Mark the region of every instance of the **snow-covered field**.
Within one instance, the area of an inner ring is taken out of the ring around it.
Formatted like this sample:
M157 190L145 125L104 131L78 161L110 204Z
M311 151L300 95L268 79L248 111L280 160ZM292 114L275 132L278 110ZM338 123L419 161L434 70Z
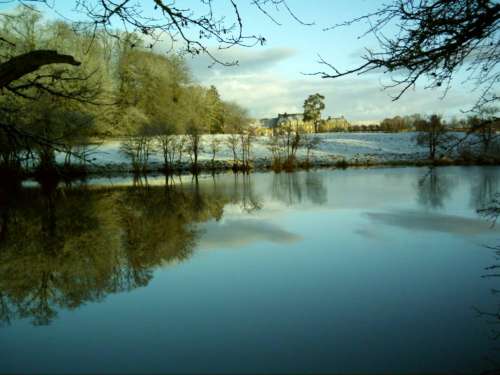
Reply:
M343 159L349 162L357 162L369 161L375 164L393 161L412 161L426 159L428 152L425 146L418 145L416 141L417 132L405 132L403 133L326 133L317 135L322 139L320 145L311 154L311 162L320 165L327 165ZM131 163L120 150L121 140L114 139L105 141L98 145L93 145L89 147L91 151L89 158L97 165L101 166L126 168ZM210 147L211 138L216 137L221 141L220 148L216 155L216 160L223 161L228 161L233 159L231 150L227 143L228 135L204 135L202 139L203 149L199 157L201 162L211 160ZM270 163L271 157L268 137L256 137L252 147L252 158L256 164L265 165ZM158 152L153 152L149 159L151 166L162 166L162 155ZM304 158L306 153L305 149L299 149L297 157ZM188 154L184 153L183 161L188 162ZM463 133L458 133L457 136L463 136ZM475 142L471 138L468 142ZM57 158L61 160L62 154Z

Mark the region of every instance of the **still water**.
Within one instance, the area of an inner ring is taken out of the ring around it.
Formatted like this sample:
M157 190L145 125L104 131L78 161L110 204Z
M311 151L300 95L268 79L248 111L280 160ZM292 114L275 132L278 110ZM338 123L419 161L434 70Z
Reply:
M494 367L496 318L488 313L498 313L497 277L484 277L495 273L495 250L486 247L500 244L500 231L486 211L477 211L491 206L500 188L500 167L451 167L434 169L416 168L326 170L288 174L258 173L247 176L222 175L169 180L167 185L164 178L99 180L57 189L29 186L3 196L0 223L0 372L44 373L97 372L247 373L332 372L351 373L398 372L475 372Z

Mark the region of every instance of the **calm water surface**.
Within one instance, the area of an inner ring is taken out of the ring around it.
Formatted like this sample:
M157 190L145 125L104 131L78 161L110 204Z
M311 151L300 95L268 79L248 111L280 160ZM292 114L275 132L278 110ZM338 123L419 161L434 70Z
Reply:
M452 167L435 169L407 168L301 172L290 174L257 173L247 177L226 175L169 181L166 187L164 177L142 180L96 180L84 185L61 188L29 187L2 196L0 236L0 372L46 373L95 372L251 373L320 372L365 373L477 372L491 367L498 344L494 341L495 319L485 313L498 312L498 279L483 276L496 271L484 269L496 263L495 252L484 245L495 246L500 242L500 230L476 210L488 207L500 189L500 168Z

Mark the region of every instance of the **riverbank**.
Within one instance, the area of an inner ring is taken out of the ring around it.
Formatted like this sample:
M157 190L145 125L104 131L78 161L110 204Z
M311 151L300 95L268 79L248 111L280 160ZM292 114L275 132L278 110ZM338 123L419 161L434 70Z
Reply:
M443 158L432 161L428 159L414 160L388 160L384 161L374 160L347 160L343 159L321 160L312 160L308 163L299 160L293 168L295 170L301 170L327 168L353 168L368 167L373 168L377 167L422 166L457 166L500 165L500 159L455 159ZM88 164L85 169L71 169L65 172L68 175L73 175L86 174L92 176L109 176L136 173L130 164L123 163L121 164L99 165ZM210 161L203 161L199 162L198 169L198 173L218 173L230 171L242 171L239 167L235 167L232 161L217 160L213 163ZM183 174L192 173L192 168L190 163L184 163L176 165L173 169L166 171L161 163L150 163L147 169L140 172L144 174ZM251 165L250 171L255 171L286 170L287 168L282 168L274 166L271 160L255 160ZM65 174L64 168L61 173Z
M417 132L406 132L402 133L325 133L316 135L321 140L316 149L312 150L308 160L306 150L299 148L296 155L297 162L294 168L331 168L393 166L459 165L498 165L500 161L500 155L486 157L480 154L480 145L477 138L472 136L462 143L459 148L438 157L435 161L429 160L427 146L417 144L416 140ZM134 172L132 164L120 150L123 139L109 139L92 146L88 156L90 163L85 164L89 174L116 174ZM226 171L235 169L232 151L228 144L229 135L204 135L202 139L198 165L199 171L208 172ZM256 137L252 143L251 168L258 171L274 169L273 160L268 137ZM149 173L165 173L162 154L152 151L144 172ZM175 164L170 172L181 173L190 172L192 164L188 154L184 153L180 161ZM214 160L210 150L210 145L215 140L219 145ZM452 133L456 139L463 137L463 133ZM58 161L62 161L63 155L58 155Z
M317 148L311 151L308 160L305 149L298 148L294 165L287 168L277 166L273 161L273 156L269 146L269 137L256 137L252 144L250 169L255 171L329 168L412 166L455 165L500 165L500 155L481 155L480 148L477 138L471 136L452 152L441 155L435 160L429 160L426 146L417 144L415 131L403 133L332 133L318 134L317 137L321 140ZM70 179L91 176L111 176L135 173L132 163L121 150L123 139L107 139L86 146L86 162L73 158L73 164L64 165L65 154L56 154L57 170L52 172L62 177ZM241 165L235 164L232 151L228 143L229 135L203 135L202 140L197 172L202 173L218 173L228 171L242 171ZM165 170L162 154L153 149L147 163L141 173L148 174L181 174L192 173L192 163L186 151L170 170ZM46 171L40 171L35 168L27 168L22 178L37 178L37 174L47 175ZM215 140L219 145L215 157L210 152L210 145ZM456 133L455 138L463 137L463 133Z

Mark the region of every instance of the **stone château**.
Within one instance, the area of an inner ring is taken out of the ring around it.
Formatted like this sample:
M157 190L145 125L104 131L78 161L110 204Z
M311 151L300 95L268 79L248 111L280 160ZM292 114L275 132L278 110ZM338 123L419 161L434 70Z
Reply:
M271 135L281 128L288 125L295 126L299 126L304 133L314 133L314 123L310 121L304 121L304 117L303 113L293 113L289 114L285 112L273 118L265 118L254 121L253 126L258 135ZM319 132L329 132L348 131L350 124L343 116L337 117L329 117L326 119L320 119Z

